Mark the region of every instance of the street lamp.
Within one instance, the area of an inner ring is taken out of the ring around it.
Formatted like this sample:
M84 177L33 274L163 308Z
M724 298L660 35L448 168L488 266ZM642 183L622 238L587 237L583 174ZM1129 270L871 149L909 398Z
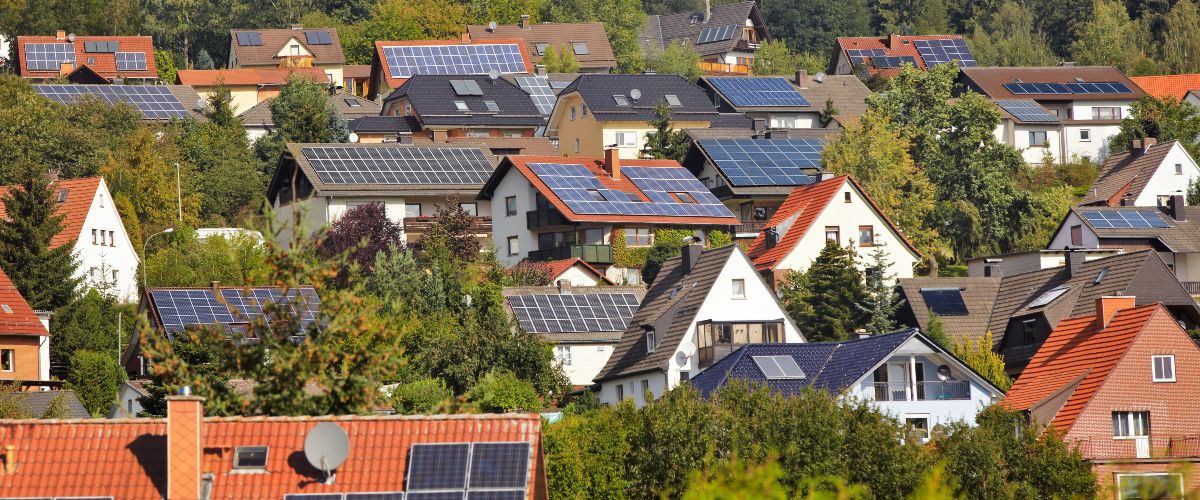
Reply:
M148 269L147 265L148 260L148 256L146 252L147 247L150 240L159 235L173 232L175 228L167 228L159 232L153 234L147 238L143 243L142 261L143 281L143 288L144 292L148 293Z

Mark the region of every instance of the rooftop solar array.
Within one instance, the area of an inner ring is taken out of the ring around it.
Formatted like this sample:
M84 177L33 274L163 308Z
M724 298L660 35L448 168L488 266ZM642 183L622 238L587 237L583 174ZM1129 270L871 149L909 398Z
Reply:
M239 32L235 33L239 46L259 46L263 45L260 32L255 31L250 32Z
M701 44L727 40L732 38L738 27L737 25L728 25L717 27L710 27L702 29L697 38L697 44Z
M445 184L458 185L483 184L490 176L493 169L491 163L479 148L413 147L403 146L387 147L305 147L300 151L322 182L332 184Z
M413 444L410 450L405 488L409 499L524 499L527 492L528 476L530 461L530 445L524 442L479 442L475 443L431 444Z
M508 301L515 317L522 328L528 332L537 333L611 332L624 331L639 305L636 295L630 293L564 294L540 294L516 295L508 297Z
M468 75L487 74L494 70L502 74L528 73L527 68L518 44L476 44L472 45L420 45L386 46L382 49L392 78L406 78L420 74L451 74Z
M772 356L752 356L753 360L763 374L768 379L804 379L805 375L792 356L788 355L774 355Z
M138 109L146 119L161 120L188 116L188 110L168 88L163 86L137 85L34 85L35 91L46 98L65 104L71 104L82 95L93 95L110 104L127 103Z
M883 57L871 57L869 63L876 68L881 69L899 68L906 63L916 67L918 62L914 56L885 56Z
M1032 308L1041 307L1049 304L1070 290L1070 286L1059 286L1045 292L1038 297L1033 301L1029 303L1027 307Z
M1026 122L1037 122L1058 123L1058 117L1050 113L1035 102L1031 100L995 100L996 104L1015 117L1019 120Z
M142 52L116 52L115 57L116 69L119 71L144 71L147 69L146 54Z
M26 67L32 71L58 71L62 63L69 63L74 67L76 57L73 45L69 43L26 43L25 50Z
M306 43L310 45L330 45L332 42L328 31L320 30L313 30L309 31L305 31L304 34L306 39Z
M283 500L403 500L405 496L403 492L353 492L349 493L323 493L301 494L286 494Z
M739 138L735 139L704 139L697 141L715 165L725 176L733 186L795 186L812 184L818 180L818 175L805 170L819 170L824 143L822 139L759 139Z
M852 49L846 51L852 65L856 66L861 65L866 65L868 59L878 57L886 57L886 51L883 49Z
M708 80L711 84L735 106L810 106L809 102L783 77L715 77Z
M522 76L514 78L520 88L530 95L540 114L544 116L548 116L552 113L556 100L556 96L547 77L541 76Z
M1121 94L1132 93L1131 89L1123 83L1117 82L1087 82L1065 83L1021 83L1003 83L1004 87L1014 94L1103 94L1116 93Z
M571 210L578 214L650 216L709 217L729 217L733 214L718 200L688 171L680 167L647 167L625 166L621 171L628 178L649 198L650 202L640 201L636 194L613 190L604 186L590 170L579 164L529 163L529 167Z
M1140 228L1169 228L1169 224L1154 210L1118 210L1111 211L1082 211L1083 215L1094 228L1101 229Z
M940 64L958 61L958 67L972 67L977 66L976 60L963 39L936 39L932 40L917 40L913 41L927 68Z
M941 316L965 316L969 312L961 294L962 290L958 288L921 288L920 292L927 308L934 314Z
M90 53L116 53L119 49L119 41L84 41L85 52Z
M319 305L319 300L314 289L306 287L289 290L286 297L280 287L255 287L250 289L234 288L219 289L220 298L211 288L181 289L151 289L150 293L159 319L168 335L181 331L191 325L224 325L233 330L243 330L245 324L263 317L264 304L288 304L295 316L299 317L303 328L315 321Z

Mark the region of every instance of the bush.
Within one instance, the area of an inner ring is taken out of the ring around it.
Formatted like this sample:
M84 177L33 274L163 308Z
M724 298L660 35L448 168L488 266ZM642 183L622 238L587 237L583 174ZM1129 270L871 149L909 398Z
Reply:
M433 378L425 378L404 384L395 388L392 393L392 402L397 413L406 414L421 414L432 413L441 405L453 397L453 392L440 380Z
M467 399L478 407L480 411L491 413L503 413L515 411L540 411L544 406L538 395L538 391L529 383L508 372L490 372L465 394Z

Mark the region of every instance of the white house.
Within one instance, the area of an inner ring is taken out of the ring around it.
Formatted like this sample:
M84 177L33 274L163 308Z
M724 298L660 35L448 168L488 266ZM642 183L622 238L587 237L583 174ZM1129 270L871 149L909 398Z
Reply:
M698 244L684 245L681 256L665 261L608 361L595 380L601 402L612 404L631 398L640 408L649 397L655 398L713 365L743 344L796 343L806 341L791 320L771 288L761 277L739 246L731 245L705 250Z
M615 285L612 281L606 278L604 274L579 258L568 258L554 261L544 262L549 277L548 286L562 286L564 283L573 287L586 287L606 285Z
M779 207L760 234L754 239L747 252L759 271L777 281L781 279L791 270L804 271L820 253L829 239L843 245L852 244L857 251L859 265L869 265L872 251L882 245L892 266L888 271L900 278L913 277L913 269L920 259L918 251L850 176L842 175L795 189Z
M1200 168L1184 147L1177 141L1170 141L1160 144L1153 138L1133 140L1128 151L1110 156L1104 164L1097 178L1081 201L1081 205L1106 206L1168 207L1174 195L1185 195L1183 200L1186 204L1186 193L1191 182L1200 177Z

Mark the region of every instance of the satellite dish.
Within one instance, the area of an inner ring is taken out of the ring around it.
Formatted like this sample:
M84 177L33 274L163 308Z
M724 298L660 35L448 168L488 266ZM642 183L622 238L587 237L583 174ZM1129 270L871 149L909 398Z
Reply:
M826 76L827 75L823 72L818 72L814 77L814 79L818 82L823 82L823 81Z
M639 99L642 95L641 91L638 89L632 89L629 94L631 98L635 100Z
M940 380L944 382L951 378L951 368L947 365L940 365L937 369L937 375Z
M348 141L351 143L358 143L359 141L359 137L356 133L352 132L351 132L348 137Z
M346 432L337 424L330 422L320 422L310 430L304 442L304 455L309 464L325 473L325 484L333 484L334 471L344 463L349 454L349 441Z
M205 110L208 106L208 102L205 98L201 97L202 98L198 98L196 105L196 109L201 110Z
M497 70L493 69L494 70L489 71L488 75L491 80L495 80L499 78L500 74L501 73Z
M497 25L498 24L494 21L490 21L488 25L488 29L489 31L493 31L496 29Z
M69 42L74 42L76 38L76 35L73 33L69 33L71 34L68 34L67 38Z
M675 358L677 366L682 367L686 365L688 361L688 357L685 353L681 352L676 352Z

